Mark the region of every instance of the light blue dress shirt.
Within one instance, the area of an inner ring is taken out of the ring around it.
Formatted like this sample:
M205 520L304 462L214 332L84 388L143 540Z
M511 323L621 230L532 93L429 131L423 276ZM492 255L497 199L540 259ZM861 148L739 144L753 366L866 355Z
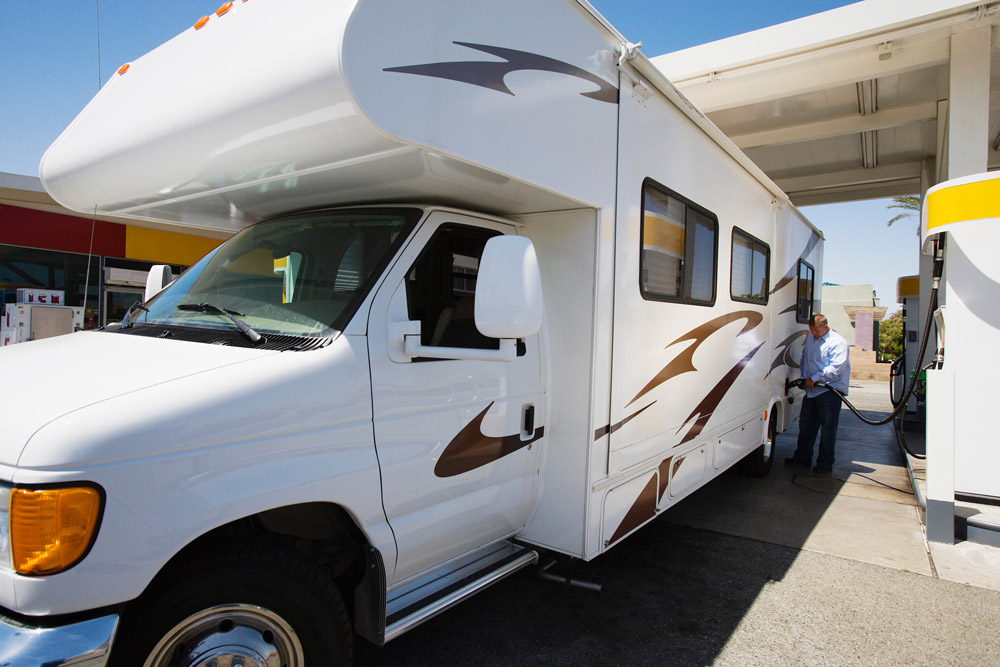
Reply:
M802 354L800 365L801 374L804 379L811 379L817 383L822 383L837 389L844 395L848 394L850 373L849 346L844 338L831 329L817 340L811 333L807 335ZM807 397L814 398L827 390L822 386L806 390Z

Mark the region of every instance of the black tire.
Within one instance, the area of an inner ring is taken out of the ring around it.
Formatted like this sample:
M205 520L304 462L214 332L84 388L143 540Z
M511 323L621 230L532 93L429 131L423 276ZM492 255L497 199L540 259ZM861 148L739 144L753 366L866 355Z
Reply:
M200 664L217 655L221 664L228 664L238 655L246 667L259 664L270 655L286 667L342 666L351 664L352 630L341 596L329 577L295 552L273 544L232 543L187 560L172 568L126 611L110 656L112 667L181 667Z
M742 469L746 474L756 477L762 477L767 475L771 469L776 455L776 440L778 421L777 409L772 408L767 430L767 440L760 446L748 454L741 462Z

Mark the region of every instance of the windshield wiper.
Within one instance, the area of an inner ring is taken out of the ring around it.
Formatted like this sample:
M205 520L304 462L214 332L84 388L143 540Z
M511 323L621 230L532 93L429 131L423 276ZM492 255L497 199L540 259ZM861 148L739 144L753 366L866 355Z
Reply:
M223 308L215 304L209 303L202 303L198 304L190 303L178 305L176 309L200 312L214 312L223 315L232 321L232 322L252 343L257 344L263 340L262 336L252 328L235 316L244 316L245 314L237 311Z
M142 311L149 312L149 309L143 305L142 300L135 302L127 311L120 324L121 329L129 328L134 325L134 321Z

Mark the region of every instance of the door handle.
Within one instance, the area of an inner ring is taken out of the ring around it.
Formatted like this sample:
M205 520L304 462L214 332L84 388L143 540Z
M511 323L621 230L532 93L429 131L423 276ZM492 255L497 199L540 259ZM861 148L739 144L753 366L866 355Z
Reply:
M535 428L534 424L535 416L535 406L530 404L525 406L524 405L522 422L523 426L522 432L526 437L530 437L533 435Z

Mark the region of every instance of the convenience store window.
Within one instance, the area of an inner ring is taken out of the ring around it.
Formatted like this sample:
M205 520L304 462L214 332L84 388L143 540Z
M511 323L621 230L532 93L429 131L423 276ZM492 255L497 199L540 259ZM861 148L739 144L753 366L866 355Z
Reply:
M91 255L89 263L90 270L88 283L88 259L86 255L27 248L16 246L0 245L0 291L4 303L14 303L17 288L28 288L61 290L65 292L66 306L86 306L85 328L95 328L100 325L101 257ZM84 289L88 294L84 304Z

